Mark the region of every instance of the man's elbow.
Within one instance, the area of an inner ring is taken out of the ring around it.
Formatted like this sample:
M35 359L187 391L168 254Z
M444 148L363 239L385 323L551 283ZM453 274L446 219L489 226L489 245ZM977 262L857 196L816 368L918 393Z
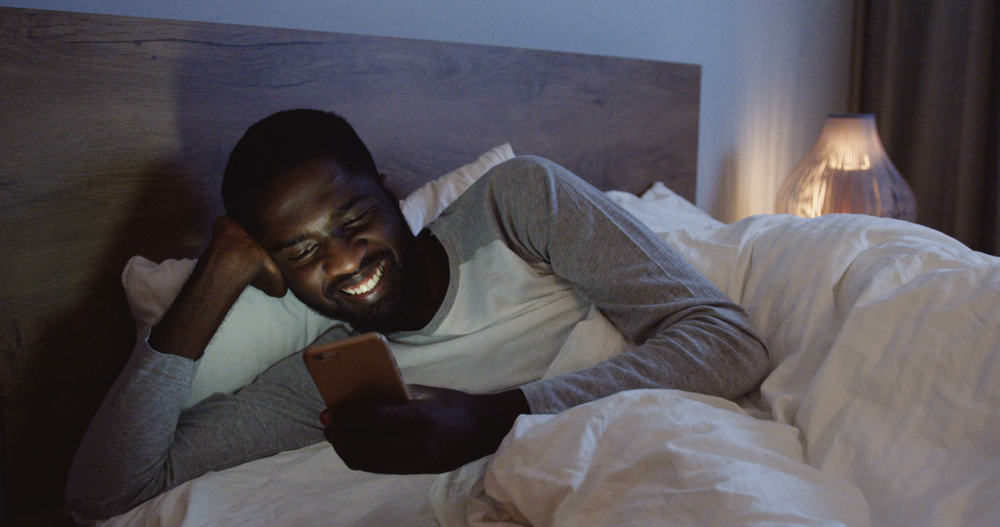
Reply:
M753 381L750 389L756 388L769 373L771 369L770 360L770 353L765 343L755 335L747 345L748 368L751 372L751 377Z
M75 518L91 520L104 519L124 513L147 499L145 489L130 489L125 485L110 484L85 471L72 469L68 478L65 491L65 500L66 508Z
M770 371L770 353L760 333L751 325L741 309L726 311L715 311L705 316L690 317L689 323L699 328L702 334L708 336L705 345L713 350L716 388L715 394L731 400L738 398L757 388Z
M76 488L71 482L67 487L65 496L66 508L76 520L95 520L108 518L126 511L128 507L116 499L108 499L108 496L93 496Z
M770 353L764 341L756 331L742 327L733 329L739 333L739 338L732 344L733 354L738 359L733 362L737 367L732 376L738 381L733 384L732 391L725 396L731 399L735 399L757 388L770 371Z

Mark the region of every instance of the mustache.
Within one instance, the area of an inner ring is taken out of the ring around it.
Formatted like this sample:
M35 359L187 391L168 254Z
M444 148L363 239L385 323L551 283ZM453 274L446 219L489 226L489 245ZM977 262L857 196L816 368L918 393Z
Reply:
M370 266L383 259L387 260L390 265L395 265L395 260L391 251L385 249L380 251L366 256L361 262L358 267L358 271L347 275L342 275L335 278L327 285L324 292L327 298L335 298L338 292L348 284L356 281L361 271L369 268Z

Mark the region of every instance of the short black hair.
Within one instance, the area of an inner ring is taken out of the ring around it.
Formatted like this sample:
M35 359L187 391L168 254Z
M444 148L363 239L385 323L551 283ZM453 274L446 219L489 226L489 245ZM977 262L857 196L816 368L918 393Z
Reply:
M373 178L378 182L378 172L370 152L349 123L342 117L332 112L310 109L295 109L277 112L261 120L250 127L232 150L223 175L222 196L226 214L254 235L260 227L254 215L254 208L261 194L273 178L304 162L319 158L330 158L339 169L351 174Z

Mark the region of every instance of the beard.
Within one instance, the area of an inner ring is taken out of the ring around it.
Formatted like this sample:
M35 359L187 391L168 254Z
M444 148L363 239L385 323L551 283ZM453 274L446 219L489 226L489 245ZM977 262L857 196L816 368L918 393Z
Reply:
M392 253L385 251L370 256L360 267L364 267L382 259L386 262L382 278L388 287L387 293L376 302L361 306L352 304L342 298L338 282L329 286L324 295L333 306L310 306L316 311L325 317L345 322L358 332L371 332L390 333L402 330L415 307L415 300L420 293L415 286L416 280L405 271L410 267L401 264Z

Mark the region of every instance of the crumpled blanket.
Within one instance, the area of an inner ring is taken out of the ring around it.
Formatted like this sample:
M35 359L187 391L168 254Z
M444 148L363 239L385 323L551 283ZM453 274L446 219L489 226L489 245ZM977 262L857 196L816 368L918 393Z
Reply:
M868 507L859 489L804 463L797 428L748 416L734 403L713 397L670 390L637 390L624 392L553 415L521 416L492 460L470 465L437 479L431 493L441 525L478 527L493 526L669 525L674 526L739 525L868 526Z

